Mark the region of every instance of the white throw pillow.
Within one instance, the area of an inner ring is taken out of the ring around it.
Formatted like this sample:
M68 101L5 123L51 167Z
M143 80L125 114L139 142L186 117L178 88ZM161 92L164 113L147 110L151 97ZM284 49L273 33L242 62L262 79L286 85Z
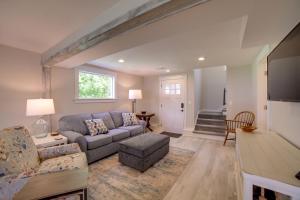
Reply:
M124 123L123 126L125 126L138 125L139 123L137 118L135 114L136 113L122 113L123 123Z
M108 133L108 129L104 123L102 119L95 119L91 120L85 120L85 122L89 131L90 135L93 136L100 134L104 134Z

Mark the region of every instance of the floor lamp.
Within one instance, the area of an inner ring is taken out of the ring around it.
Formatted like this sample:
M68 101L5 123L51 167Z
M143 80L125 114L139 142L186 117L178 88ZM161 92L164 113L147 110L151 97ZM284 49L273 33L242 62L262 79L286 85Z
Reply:
M132 100L132 113L136 112L135 111L136 101L138 99L142 99L142 91L138 89L133 89L129 90L129 99Z

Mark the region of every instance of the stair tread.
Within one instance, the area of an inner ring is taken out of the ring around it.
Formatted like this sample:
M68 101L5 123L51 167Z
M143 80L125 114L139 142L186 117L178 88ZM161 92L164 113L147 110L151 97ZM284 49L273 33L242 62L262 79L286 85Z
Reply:
M208 131L204 131L194 130L193 133L202 134L212 135L225 136L225 131L224 133L222 132Z
M217 115L207 114L203 114L199 113L197 117L199 120L199 118L206 119L216 119L225 120L226 118L226 116L224 115Z
M225 116L227 115L223 115L222 113L208 113L210 112L206 113L205 112L203 113L200 112L199 115L205 115L218 116Z
M223 115L222 112L199 112L199 114L205 114L218 115Z
M224 125L220 125L206 124L198 124L197 122L196 126L206 127L217 128L226 128L226 126Z
M199 118L198 116L197 120L210 121L221 122L225 122L225 120L223 119L218 119L204 118Z

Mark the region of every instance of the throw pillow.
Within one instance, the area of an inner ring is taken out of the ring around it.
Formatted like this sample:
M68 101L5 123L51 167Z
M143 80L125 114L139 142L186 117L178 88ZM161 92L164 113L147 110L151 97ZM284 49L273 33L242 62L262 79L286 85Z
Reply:
M92 120L85 120L85 122L89 131L90 135L93 136L100 134L104 134L108 132L108 130L104 123L102 119L96 119Z
M108 133L108 129L103 120L101 119L93 119L94 122L96 122L99 135L100 134L104 134Z
M140 124L138 122L138 120L136 116L135 113L122 113L123 123L124 123L123 126L127 126L136 125Z

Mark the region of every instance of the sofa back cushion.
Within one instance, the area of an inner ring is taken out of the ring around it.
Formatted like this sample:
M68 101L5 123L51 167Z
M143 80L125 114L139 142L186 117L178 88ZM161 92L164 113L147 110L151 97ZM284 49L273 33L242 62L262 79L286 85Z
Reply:
M29 174L39 167L39 163L40 165L37 149L30 135L29 134L28 130L23 127L15 127L9 128L0 131L0 171L1 175L7 175L9 174L25 172L25 174Z
M113 111L111 112L110 113L111 117L114 123L116 128L121 127L119 126L123 126L123 123L122 112L118 111Z
M106 112L101 112L99 113L93 113L92 115L93 119L102 119L104 123L109 130L111 130L115 128L116 128L111 116L110 113Z
M60 117L59 124L59 130L62 131L72 131L80 133L83 135L89 134L89 131L85 123L85 120L90 120L92 119L92 115L90 114L78 114L74 115L68 115L61 118Z

